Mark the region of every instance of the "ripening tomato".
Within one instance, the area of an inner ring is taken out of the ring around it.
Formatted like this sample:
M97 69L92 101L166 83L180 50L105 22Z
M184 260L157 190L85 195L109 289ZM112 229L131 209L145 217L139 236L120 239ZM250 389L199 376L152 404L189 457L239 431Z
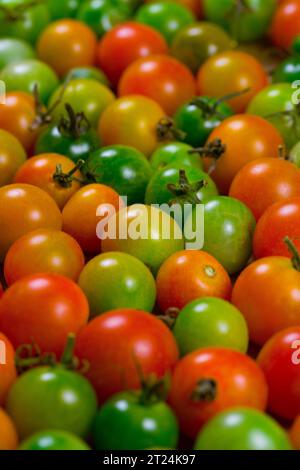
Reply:
M278 47L285 49L289 49L292 45L295 38L300 35L300 4L298 0L285 0L279 5L274 17L271 29L271 37L274 44Z
M38 155L27 160L18 170L14 178L14 183L23 183L32 185L41 188L51 196L55 201L60 209L62 209L70 198L76 193L81 186L80 179L82 174L77 170L69 179L66 183L67 174L75 169L75 164L68 158L62 155L51 153L46 153Z
M84 450L91 450L89 446L81 439L75 435L71 433L64 431L48 430L50 431L43 431L36 433L32 435L22 442L18 449L24 451L28 450L31 451L45 451L53 450L57 451L61 450L65 451Z
M79 244L84 252L91 255L99 253L101 248L101 241L97 234L97 224L110 212L111 206L117 211L122 204L118 194L110 187L100 184L91 184L85 186L75 193L65 206L62 213L63 217L63 230L72 236ZM99 207L102 215L97 215Z
M98 395L98 400L102 403L113 394L124 390L141 388L141 372L145 377L153 373L159 379L172 370L178 359L178 350L174 337L165 324L153 315L139 310L127 309L119 309L101 315L93 320L79 332L77 339L75 353L79 358L88 360L90 367L85 375L91 382Z
M8 132L0 128L0 187L7 185L11 183L15 174L20 166L25 162L26 158L26 154L25 150L16 137ZM1 104L0 109L1 111Z
M188 250L178 252L169 257L163 264L160 269L157 276L157 302L162 311L166 312L170 308L182 309L187 304L193 300L208 296L213 297L219 297L228 300L231 294L231 282L228 274L218 261L209 254L202 251Z
M12 345L10 340L2 333L0 327L0 406L2 406L5 402L7 394L12 385L17 377L17 373L14 360L15 356L15 351ZM3 299L3 295L1 301L1 303ZM0 440L1 443L1 437Z
M269 387L268 408L275 415L288 420L294 420L300 413L300 391L299 387L300 375L300 327L296 326L281 331L274 336L265 344L260 352L257 360L265 375Z
M253 247L254 256L258 259L270 256L284 256L291 257L292 255L289 250L289 248L285 242L285 237L292 239L295 246L300 250L300 197L295 197L277 203L270 206L261 217L257 225L254 236Z
M0 188L0 218L1 222L0 243L0 259L3 260L10 246L19 238L30 231L40 228L46 228L60 230L62 225L62 216L55 202L46 192L39 188L28 184L10 184Z
M87 299L79 287L68 278L52 273L29 275L17 281L6 290L0 302L0 331L7 335L15 347L26 344L36 343L42 352L54 352L59 358L62 353L69 333L76 333L87 323L89 312Z
M278 158L278 148L284 146L283 139L275 127L267 121L260 117L256 116L241 114L229 118L222 122L211 134L207 143L211 143L219 139L225 147L224 152L216 162L211 158L205 158L205 165L207 170L211 169L210 175L216 183L221 193L227 194L233 179L240 169L249 162L261 158Z
M69 235L60 231L45 229L39 229L28 233L16 240L9 250L5 258L4 269L5 279L8 285L10 285L20 279L30 274L45 272L50 272L62 275L76 281L85 263L84 256L80 247L76 241Z
M266 406L268 389L263 373L257 364L249 357L237 351L223 348L201 348L181 359L174 368L169 398L169 402L176 414L182 431L188 436L194 439L204 424L217 414L226 409L238 406L243 406L260 410L264 410Z
M157 134L157 127L159 123L165 117L164 112L160 106L154 101L149 98L140 96L128 96L118 99L109 105L103 113L100 119L98 127L98 131L100 138L105 146L118 144L130 146L139 150L147 156L150 156L159 145L159 137Z
M296 450L300 450L300 415L299 415L294 422L292 427L289 432L290 438L294 447Z
M123 74L120 80L118 90L120 96L133 95L141 95L146 96L152 99L160 105L167 115L172 116L180 106L189 101L196 93L196 87L194 78L189 69L180 62L173 58L166 56L152 56L137 60L128 67Z
M273 204L294 197L300 197L300 170L293 164L287 161L280 159L261 158L247 164L238 172L233 181L230 188L229 195L243 202L252 212L257 220L261 217L266 210Z
M116 26L109 31L102 39L99 44L97 54L98 63L100 67L106 74L113 85L117 86L120 77L124 70L133 62L139 58L155 54L166 54L168 47L164 38L159 32L149 26L133 22L127 22Z
M18 437L16 428L14 423L10 416L0 407L0 451L16 450L18 443Z
M228 100L228 102L236 112L243 112L253 97L268 84L268 77L262 65L252 56L246 53L239 51L225 51L213 56L206 61L200 69L197 76L198 90L199 94L204 96L217 97L228 95L248 89L250 90L235 98Z
M42 32L37 45L37 51L40 59L52 67L61 78L74 67L94 65L96 56L96 52L97 40L96 36L92 30L82 22L70 19L63 19L52 23Z

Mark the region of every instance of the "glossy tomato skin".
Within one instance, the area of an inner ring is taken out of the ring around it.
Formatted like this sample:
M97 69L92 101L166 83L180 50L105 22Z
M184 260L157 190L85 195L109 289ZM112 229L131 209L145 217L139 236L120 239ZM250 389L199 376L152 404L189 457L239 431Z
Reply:
M276 159L262 158L249 163L240 170L235 177L231 185L229 193L230 196L239 200L245 204L252 212L257 221L272 204L294 197L300 196L300 171L295 165L287 161L280 159Z
M267 415L253 409L245 408L237 408L220 413L212 419L203 429L198 436L195 445L195 450L245 450L249 451L266 450L292 450L291 444L285 431L277 422Z
M267 385L263 373L256 363L249 357L237 351L223 348L201 348L186 356L177 363L173 374L169 398L169 402L176 414L182 431L188 436L194 439L204 424L223 410L237 406L245 406L264 411L267 401ZM201 398L201 383L213 382L213 394L209 399L205 399L205 395ZM197 395L197 386L200 387L199 391L200 395Z
M119 83L118 90L119 96L134 95L142 95L151 98L161 106L167 115L172 116L179 107L191 99L196 93L196 87L194 78L191 72L181 63L175 59L167 56L158 55L139 59L134 62L126 69L121 78Z
M176 319L173 331L182 356L201 348L210 347L220 347L233 349L246 354L248 347L248 332L247 325L243 316L237 309L228 302L221 299L210 297L205 297L189 303L180 311Z
M159 145L159 139L157 135L157 126L160 120L164 118L165 114L161 107L154 101L149 98L135 95L121 98L110 104L103 113L99 121L98 127L98 131L100 138L104 145L124 145L131 146L144 153L148 158Z
M93 432L94 439L97 450L107 449L114 450L142 450L155 447L158 448L175 448L177 444L179 432L176 418L168 405L163 402L146 403L140 402L139 397L132 392L122 392L111 397L99 410L94 421ZM124 435L124 429L126 429L126 433Z
M244 315L248 325L251 340L257 344L262 345L273 335L281 330L295 325L299 325L300 320L299 309L299 300L298 291L300 276L299 272L294 268L290 260L285 257L269 257L254 262L243 271L237 280L233 289L232 298L232 302Z
M18 184L29 184L38 187L48 193L57 204L60 209L62 209L70 198L77 192L81 185L78 181L74 180L71 183L70 187L65 187L54 179L54 175L57 171L57 165L61 165L63 173L67 173L74 169L75 165L70 159L62 155L51 153L47 153L45 154L37 155L27 160L18 170L14 178L14 182ZM81 172L77 171L73 175L80 180L81 176Z
M151 312L154 306L156 293L155 281L151 273L147 267L137 259L125 253L110 252L99 255L88 262L82 271L79 280L79 285L87 297L89 302L91 315L96 316L104 312L118 308L128 308L144 310Z
M126 196L128 205L144 202L146 188L152 174L152 170L148 161L144 155L133 147L114 145L116 146L104 147L90 154L82 171L89 180L99 183L105 184L113 188L122 196Z
M233 179L240 169L250 161L265 157L270 158L278 158L278 148L284 145L283 139L276 128L266 120L258 116L253 116L242 114L227 119L211 133L207 143L220 139L226 147L224 152L215 164L211 158L205 158L205 166L206 170L212 169L210 175L213 178L222 194L227 194Z
M39 58L50 66L61 78L74 67L94 65L96 56L97 38L93 31L84 24L78 21L70 19L63 19L52 23L44 30L39 38L37 46L37 50ZM56 53L59 49L60 53Z
M86 327L82 329L77 338L76 349L76 355L89 361L90 368L86 375L91 382L97 393L99 402L102 403L115 393L130 389L139 389L141 385L137 365L142 369L144 376L155 374L158 378L162 377L173 368L178 358L178 351L176 343L172 334L162 322L154 316L146 312L129 309L119 309L104 314L91 321Z
M111 29L102 39L99 44L97 54L97 61L102 70L104 71L113 85L117 86L120 78L125 69L133 62L140 58L155 54L163 54L167 53L168 47L162 35L157 31L149 26L133 22L126 22ZM117 55L119 60L114 60Z
M15 38L0 38L0 51L1 55L0 62L0 69L4 68L4 67L10 63L21 60L31 59L35 58L35 53L32 46L25 41Z
M273 20L271 28L271 37L273 42L275 46L280 47L284 49L289 49L292 45L295 38L300 35L300 6L298 0L285 0L279 5Z
M288 420L292 420L296 419L300 412L300 396L298 385L300 376L299 361L300 329L299 325L282 331L275 335L265 344L260 352L257 360L265 375L269 388L268 408L275 415ZM284 401L281 397L285 397Z
M285 82L292 83L296 81L299 78L300 74L300 59L298 55L297 56L288 58L281 63L274 72L273 79L274 82L279 83Z
M70 278L76 282L85 262L83 253L79 245L72 237L65 233L60 231L44 229L40 229L28 233L18 239L10 248L6 256L4 266L5 280L9 286L18 280L30 274L45 272L52 272Z
M25 162L26 158L26 154L25 150L16 137L10 133L0 128L0 187L7 185L11 183L15 174L20 166Z
M60 230L62 226L62 216L55 202L46 192L39 188L28 184L10 184L0 188L0 217L2 229L0 236L0 259L3 259L11 245L19 238L30 231L40 228L46 228Z
M177 142L172 142L162 145L151 155L150 159L150 163L154 171L159 170L164 167L170 164L180 164L186 166L195 166L196 168L203 169L202 160L197 155L190 153L192 147L184 143L175 141Z
M17 372L14 359L15 357L15 351L11 342L6 335L1 332L3 330L0 330L1 352L1 359L3 352L3 345L5 348L5 364L1 363L4 361L1 361L0 366L0 406L4 406L8 392L13 384L17 378ZM1 303L3 298L1 297Z
M257 259L269 256L283 256L292 257L292 255L284 241L285 237L289 237L298 249L300 248L300 243L299 239L300 235L300 197L295 198L291 198L273 205L267 209L257 224L253 242L253 249L254 255Z
M110 83L108 78L102 70L95 66L84 66L80 67L76 67L72 68L68 74L63 78L72 80L76 79L91 79L99 82L108 87L110 86Z
M18 437L16 428L14 423L8 414L0 407L0 425L1 429L0 438L0 450L3 451L16 450L18 443Z
M57 429L74 433L79 436L86 437L89 433L92 422L97 409L97 401L95 393L89 382L82 376L75 372L67 370L61 367L51 367L45 366L35 368L26 372L19 377L10 390L7 400L6 406L9 413L16 425L20 437L24 439L37 432L50 429Z
M226 300L230 298L232 288L229 276L223 267L210 255L202 251L186 250L174 254L167 259L161 267L157 276L157 301L161 310L165 312L170 308L175 308L182 309L185 305L194 300L204 297L219 297Z
M63 350L69 333L76 333L87 323L89 312L87 300L80 288L71 280L55 273L29 275L17 281L6 290L0 302L0 330L9 337L12 343L16 348L21 345L35 342L42 352L54 352L59 358Z
M197 78L198 91L200 95L215 97L224 96L233 93L241 92L247 89L251 89L249 91L228 101L228 102L237 113L244 112L247 106L253 97L268 84L268 78L262 66L252 55L239 51L225 51L211 57L200 67ZM220 77L223 78L220 84Z
M85 442L75 435L65 431L42 431L34 434L29 437L20 444L19 450L25 451L27 450L31 451L56 450L67 450L71 451L78 450L90 450L89 446Z
M87 0L81 4L77 14L77 19L85 23L100 37L111 30L114 26L124 22L128 19L129 13L128 9L117 0L118 3L105 0Z

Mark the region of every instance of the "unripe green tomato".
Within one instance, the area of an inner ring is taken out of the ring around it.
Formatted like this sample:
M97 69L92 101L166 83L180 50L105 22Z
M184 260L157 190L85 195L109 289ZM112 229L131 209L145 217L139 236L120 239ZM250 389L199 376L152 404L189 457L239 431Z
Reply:
M21 444L18 449L21 450L39 451L46 450L46 451L53 450L66 450L70 451L77 450L90 450L90 448L85 442L75 435L64 431L48 430L50 431L43 431L32 435L24 441Z

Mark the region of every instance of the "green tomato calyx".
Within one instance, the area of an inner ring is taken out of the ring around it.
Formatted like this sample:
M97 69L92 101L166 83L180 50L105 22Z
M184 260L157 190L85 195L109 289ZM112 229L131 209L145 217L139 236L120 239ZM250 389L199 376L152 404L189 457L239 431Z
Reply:
M74 181L81 183L79 184L86 184L87 182L78 178L74 175L76 171L81 169L85 163L84 160L79 160L72 170L71 170L67 173L63 172L62 166L61 164L57 164L55 172L52 177L55 183L60 186L64 188L71 188Z
M186 135L186 133L176 128L174 121L170 118L168 117L164 117L159 121L157 125L156 130L157 137L159 141L169 141L178 140L180 141L184 139Z
M208 184L206 180L202 180L195 183L190 183L187 177L185 170L180 169L179 174L179 180L177 184L169 183L166 188L176 197L170 200L168 204L171 206L175 204L179 204L183 206L185 204L189 204L196 205L202 203L202 202L199 196L199 191Z
M217 384L215 380L210 378L202 378L204 379L200 379L197 383L196 386L191 395L191 400L195 402L205 402L209 403L214 401L216 399L217 393Z
M292 256L292 264L295 269L300 272L300 256L299 252L297 248L293 242L289 237L285 237L284 240L284 242L288 248Z
M70 137L77 139L84 135L91 129L91 125L88 119L85 115L84 112L76 113L75 112L70 104L66 103L65 108L67 113L67 117L62 116L58 124L58 128L61 134Z
M32 0L23 4L19 4L14 6L0 6L0 12L2 12L4 16L4 20L10 22L15 22L21 20L23 20L25 16L24 17L25 14L29 9L42 4L45 4L45 0Z

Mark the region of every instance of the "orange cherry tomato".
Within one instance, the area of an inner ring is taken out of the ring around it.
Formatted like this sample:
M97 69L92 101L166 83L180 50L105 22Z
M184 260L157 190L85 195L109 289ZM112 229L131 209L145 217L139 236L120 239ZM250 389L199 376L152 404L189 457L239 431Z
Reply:
M256 218L258 220L271 205L277 202L283 201L288 198L300 196L300 170L294 165L287 161L279 159L262 158L254 161L246 165L238 172L233 181L230 188L229 195L243 202L252 212Z
M110 213L111 206L115 207L116 213L122 205L122 202L117 192L107 186L100 184L90 184L80 189L68 202L65 206L62 213L63 217L63 230L75 238L85 253L91 255L100 253L101 247L101 241L98 237L96 232L98 223ZM98 207L102 205L103 215L96 215ZM105 214L105 206L108 212Z
M290 438L294 447L296 450L300 450L300 415L299 415L294 422L290 430Z
M77 281L80 273L84 266L85 262L83 253L78 243L69 235L60 231L45 229L40 229L29 232L15 242L10 248L5 258L4 269L5 278L8 286L20 279L30 274L44 272L51 272L56 273Z
M205 166L207 170L210 170L210 174L222 194L227 194L233 179L243 166L250 162L259 158L278 158L278 148L284 145L283 139L275 127L267 121L260 117L249 115L235 115L222 122L211 134L207 143L220 139L225 146L225 150L217 162L209 158L205 158Z
M0 451L7 450L5 451L12 450L16 450L18 443L18 437L16 428L12 420L8 414L0 407Z
M172 116L180 106L192 99L196 93L196 85L193 75L187 67L175 59L167 56L154 56L140 59L131 64L125 71L120 80L118 90L120 96L124 96L134 94L146 96L152 99L156 102L163 108L167 115Z
M26 184L11 184L0 188L0 218L1 222L0 241L0 259L3 260L10 246L19 238L30 231L40 228L47 228L60 230L62 225L62 216L54 200L44 191L34 186Z
M300 197L296 197L279 202L269 207L258 222L254 235L253 246L254 255L257 259L269 256L283 256L290 257L292 256L287 245L284 240L287 236L292 239L296 247L300 250Z
M0 187L11 183L15 174L20 166L25 162L27 156L25 150L15 136L8 132L0 128Z
M252 98L261 90L268 85L268 77L262 65L252 56L246 53L238 51L225 51L213 56L209 58L199 70L197 78L198 90L200 95L215 97L222 97L248 89L250 91L227 101L237 113L245 111Z
M0 406L2 406L5 402L6 397L9 390L12 385L17 377L17 373L14 360L15 352L10 340L2 333L0 328L0 392ZM2 303L3 296L1 300ZM0 429L1 431L1 424ZM1 443L0 446L1 449Z
M299 0L286 0L281 2L274 16L272 25L271 30L271 37L274 44L278 47L285 49L289 49L291 46L295 38L300 35L300 4Z
M182 309L185 305L194 300L204 297L218 297L229 300L232 287L230 277L218 261L209 254L202 251L187 250L175 253L164 262L159 271L157 277L157 302L162 311L166 312L170 308Z
M48 193L56 202L60 209L62 209L68 200L77 192L81 185L76 179L72 179L69 185L64 185L64 177L59 175L57 171L57 166L61 165L62 172L66 174L73 170L75 166L74 162L65 156L53 153L41 154L29 159L20 167L15 176L14 181L16 183L24 183L39 187ZM80 180L81 175L80 171L76 171L72 176ZM55 173L57 176L53 177Z
M97 38L93 31L86 25L82 22L71 19L62 19L51 24L44 30L39 39L37 47L38 54L40 59L52 67L58 75L62 77L73 68L83 66L90 66L94 65L96 57Z

